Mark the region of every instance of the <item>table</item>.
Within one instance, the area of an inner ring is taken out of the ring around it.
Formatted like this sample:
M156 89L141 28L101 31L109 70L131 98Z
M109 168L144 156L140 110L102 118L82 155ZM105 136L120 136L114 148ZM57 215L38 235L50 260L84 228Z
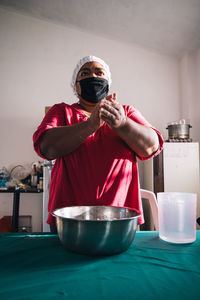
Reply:
M130 247L127 251L117 255L102 257L88 256L72 253L64 249L59 240L57 235L50 234L6 233L0 234L0 272L1 276L0 285L0 299L3 300L29 300L36 299L55 300L59 299L80 300L84 299L91 300L120 300L125 299L170 300L174 299L178 300L199 299L200 291L200 231L197 231L197 239L193 244L176 245L165 242L159 239L158 232L137 232L134 240Z
M13 193L13 203L12 220L12 232L17 232L18 230L19 211L20 199L20 194L23 193L40 193L44 191L39 189L33 188L30 189L14 189L0 190L0 193Z

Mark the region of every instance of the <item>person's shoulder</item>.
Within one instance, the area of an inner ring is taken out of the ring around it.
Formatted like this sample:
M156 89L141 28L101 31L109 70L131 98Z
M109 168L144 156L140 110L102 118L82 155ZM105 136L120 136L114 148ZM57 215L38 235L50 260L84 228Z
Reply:
M67 103L63 102L60 102L53 105L56 107L59 108L63 109L61 108L71 107L71 105Z
M63 111L72 109L74 104L69 104L64 102L60 102L55 104L50 108L53 108L55 110L63 110Z
M132 105L121 105L125 108L124 109L128 110L129 109L134 109Z
M134 107L131 105L122 105L125 111L125 112L130 113L138 112L138 110Z
M133 105L123 105L125 112L126 116L127 116L134 119L143 120L144 118L142 114L137 108L132 106Z

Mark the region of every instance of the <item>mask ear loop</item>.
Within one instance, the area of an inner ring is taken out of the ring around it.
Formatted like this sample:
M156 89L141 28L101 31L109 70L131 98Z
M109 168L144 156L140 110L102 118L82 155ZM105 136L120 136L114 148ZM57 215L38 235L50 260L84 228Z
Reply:
M81 94L78 94L78 92L76 90L78 96L81 97ZM80 79L79 81L77 80L76 79L75 83L80 82ZM79 102L80 102L80 101L79 100Z

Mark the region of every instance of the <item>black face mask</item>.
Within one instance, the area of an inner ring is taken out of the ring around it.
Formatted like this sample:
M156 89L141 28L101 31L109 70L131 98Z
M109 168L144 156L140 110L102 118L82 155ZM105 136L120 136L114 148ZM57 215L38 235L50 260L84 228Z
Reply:
M79 82L81 87L81 97L85 100L92 103L97 103L108 95L109 88L108 83L108 82L106 79L97 77L89 77L76 82Z

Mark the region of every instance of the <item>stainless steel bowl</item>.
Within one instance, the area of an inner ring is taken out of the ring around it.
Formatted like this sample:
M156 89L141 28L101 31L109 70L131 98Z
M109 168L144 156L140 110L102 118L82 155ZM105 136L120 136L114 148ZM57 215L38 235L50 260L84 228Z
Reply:
M140 214L135 210L121 207L101 206L73 206L71 207L66 207L56 210L52 213L56 218L57 229L59 238L61 242L68 250L82 254L93 255L113 255L127 250L133 241L137 227Z

